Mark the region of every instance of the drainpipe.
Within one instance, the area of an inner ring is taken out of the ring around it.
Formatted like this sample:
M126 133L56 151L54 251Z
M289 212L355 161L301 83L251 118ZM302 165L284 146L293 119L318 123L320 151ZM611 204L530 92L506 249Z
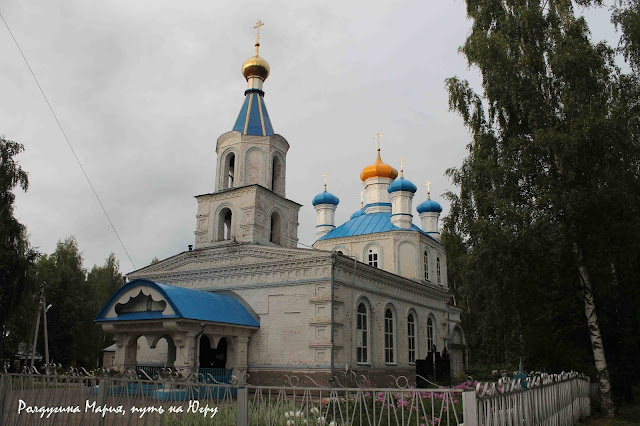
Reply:
M197 334L196 335L194 339L194 361L193 370L197 382L198 366L198 345L200 337L204 334L205 323L201 323L200 325L201 327L201 331Z
M353 277L351 291L352 295L351 296L351 302L353 305L354 291L354 290L356 282L356 275L357 257L355 254L354 256L350 256L353 258L354 262L353 273ZM351 348L350 353L350 365L354 365L353 358L353 351ZM356 320L357 322L357 311L356 313L355 321L354 321L353 320L349 327L354 327L355 322ZM351 347L356 346L352 343ZM353 335L354 333L352 331L352 339L353 339ZM352 342L356 341L352 340Z
M331 328L330 332L331 346L330 366L330 370L331 380L334 376L334 362L335 364L334 355L334 287L335 267L336 259L338 255L337 253L331 253L331 298L330 307L331 311L330 318Z

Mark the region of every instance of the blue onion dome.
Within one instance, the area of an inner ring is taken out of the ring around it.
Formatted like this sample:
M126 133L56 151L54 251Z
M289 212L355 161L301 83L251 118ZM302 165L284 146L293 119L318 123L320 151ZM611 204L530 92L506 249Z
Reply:
M418 205L417 208L418 213L433 212L441 213L442 212L442 208L439 203L429 198L425 201Z
M417 192L417 187L411 182L403 177L400 177L394 181L390 184L387 190L390 193L400 191L405 191L413 193Z
M358 210L351 215L350 219L354 219L361 216L366 214L363 208L362 208Z
M314 197L312 201L312 205L315 206L321 204L332 204L337 206L339 203L339 198L332 194L326 191L326 188L324 191L318 194Z

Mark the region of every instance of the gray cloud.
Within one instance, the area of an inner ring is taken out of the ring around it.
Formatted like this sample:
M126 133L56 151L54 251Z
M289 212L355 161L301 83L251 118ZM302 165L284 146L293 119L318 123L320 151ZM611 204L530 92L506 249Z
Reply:
M265 84L266 101L275 131L288 139L287 197L304 204L300 216L300 243L314 243L315 212L309 202L322 188L322 173L329 173L329 189L342 199L335 218L341 224L359 207L360 170L375 159L374 133L382 131L382 158L397 167L400 156L406 158L405 175L420 187L413 205L427 197L423 182L431 179L434 197L448 209L440 194L452 188L443 171L461 164L469 138L458 117L448 111L444 79L455 75L469 79L478 87L478 77L457 52L468 31L464 2L412 2L360 1L333 3L318 1L213 1L172 2L164 0L91 2L77 0L44 2L7 0L1 8L49 98L138 268L156 256L164 259L193 244L196 207L193 195L214 191L216 137L232 128L243 100L245 85L239 67L253 52L254 21L263 20L261 55L271 63L272 74ZM27 146L19 161L30 174L31 190L17 199L17 216L28 228L32 243L44 252L52 252L57 240L76 235L88 266L102 263L112 250L126 272L132 269L92 194L5 28L0 33L0 94L0 133ZM594 38L612 38L607 11L590 12L597 22Z

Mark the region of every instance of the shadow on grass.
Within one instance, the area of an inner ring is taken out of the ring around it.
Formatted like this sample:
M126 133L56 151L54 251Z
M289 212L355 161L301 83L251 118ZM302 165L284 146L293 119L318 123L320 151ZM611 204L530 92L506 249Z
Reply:
M634 388L634 402L621 405L614 419L608 419L600 418L599 413L596 413L588 419L578 424L594 426L617 426L640 425L640 388Z

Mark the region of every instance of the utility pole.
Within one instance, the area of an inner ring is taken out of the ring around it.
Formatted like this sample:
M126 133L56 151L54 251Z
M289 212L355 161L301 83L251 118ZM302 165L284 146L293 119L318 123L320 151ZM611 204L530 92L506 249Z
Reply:
M46 303L46 298L44 294L44 284L43 289L42 297L43 303L42 302L43 316L44 336L45 358L45 362L48 366L49 362L49 354L48 335L47 316L47 312L50 307Z
M47 316L47 312L49 307L46 304L46 300L44 292L44 283L42 283L40 291L40 297L35 324L33 343L31 349L31 356L30 365L33 369L35 362L35 354L39 330L40 323L40 319L41 313L43 318L44 334L45 364L49 364L49 352L48 337Z
M40 296L39 305L37 311L36 322L34 334L33 342L31 350L31 359L30 366L32 371L35 363L35 353L38 335L39 330L40 316L41 311L43 306L44 291L44 287L42 284L40 291Z

